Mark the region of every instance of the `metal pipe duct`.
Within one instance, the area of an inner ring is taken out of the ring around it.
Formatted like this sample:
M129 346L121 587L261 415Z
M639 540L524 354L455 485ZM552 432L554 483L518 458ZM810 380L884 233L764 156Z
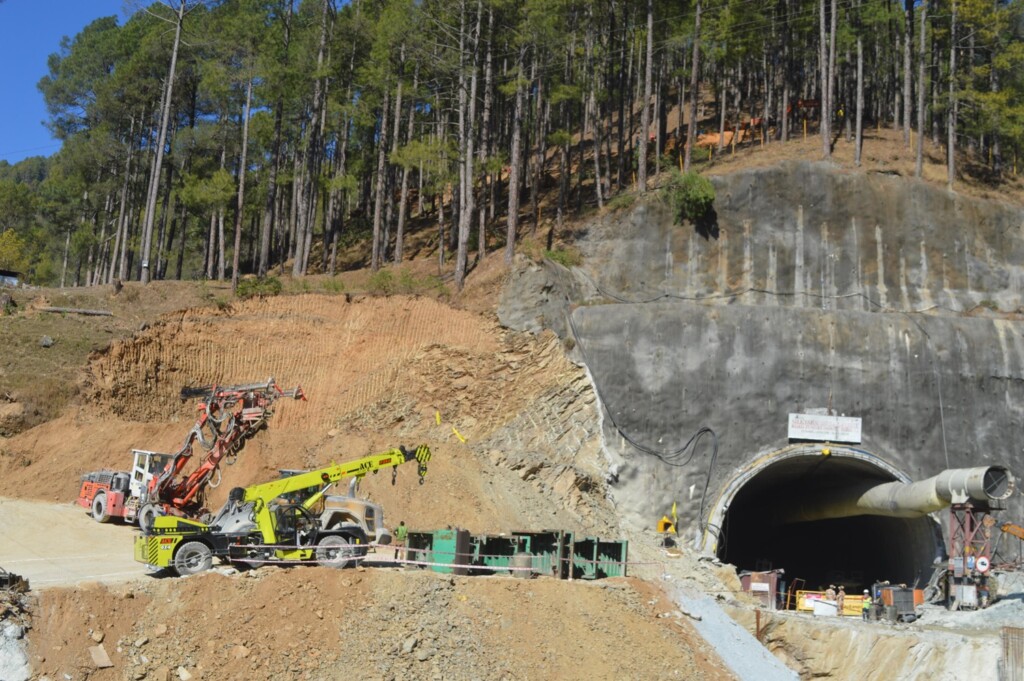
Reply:
M972 502L986 504L1008 498L1016 489L1015 477L1002 465L961 469L949 469L925 480L909 484L898 482L853 484L845 487L828 489L797 497L793 504L783 509L778 518L783 524L867 515L907 518L918 518L947 507L952 504Z

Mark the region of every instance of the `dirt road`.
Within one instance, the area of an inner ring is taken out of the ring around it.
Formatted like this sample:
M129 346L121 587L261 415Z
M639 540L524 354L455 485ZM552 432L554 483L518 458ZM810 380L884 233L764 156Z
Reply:
M92 520L82 508L72 503L56 504L0 498L0 527L4 527L4 537L0 545L0 567L28 578L33 589L89 582L113 583L132 579L146 574L144 567L133 559L132 543L134 534L132 528L115 523L99 524Z

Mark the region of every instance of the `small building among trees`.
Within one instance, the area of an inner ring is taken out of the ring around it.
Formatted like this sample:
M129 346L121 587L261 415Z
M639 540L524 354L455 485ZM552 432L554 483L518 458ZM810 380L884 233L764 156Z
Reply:
M20 273L15 271L10 270L0 269L0 287L17 287L20 283Z

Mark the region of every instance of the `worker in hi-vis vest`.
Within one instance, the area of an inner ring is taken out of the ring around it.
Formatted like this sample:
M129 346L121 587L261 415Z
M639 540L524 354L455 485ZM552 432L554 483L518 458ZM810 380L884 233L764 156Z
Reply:
M406 556L405 546L407 541L408 529L403 520L395 530L395 560L400 559L405 560Z

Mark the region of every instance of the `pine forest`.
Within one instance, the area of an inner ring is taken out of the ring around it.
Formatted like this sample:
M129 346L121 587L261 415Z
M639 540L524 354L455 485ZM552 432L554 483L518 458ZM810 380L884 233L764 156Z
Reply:
M438 270L458 291L481 258L512 259L526 232L551 248L567 222L624 194L648 191L670 178L702 173L710 153L699 151L698 139L717 139L718 151L740 132L760 145L786 144L807 131L821 141L815 160L828 160L838 138L859 142L864 129L889 128L916 154L919 176L923 141L943 147L949 187L955 190L960 165L969 155L993 181L1014 172L1024 145L1024 5L1015 0L676 0L166 0L136 5L130 18L102 17L54 47L47 75L37 84L49 111L47 126L63 146L52 156L0 164L0 265L39 285L88 286L124 281L217 280L337 273L342 252L358 253L360 265L375 271L407 260L409 235L426 232L434 240Z

